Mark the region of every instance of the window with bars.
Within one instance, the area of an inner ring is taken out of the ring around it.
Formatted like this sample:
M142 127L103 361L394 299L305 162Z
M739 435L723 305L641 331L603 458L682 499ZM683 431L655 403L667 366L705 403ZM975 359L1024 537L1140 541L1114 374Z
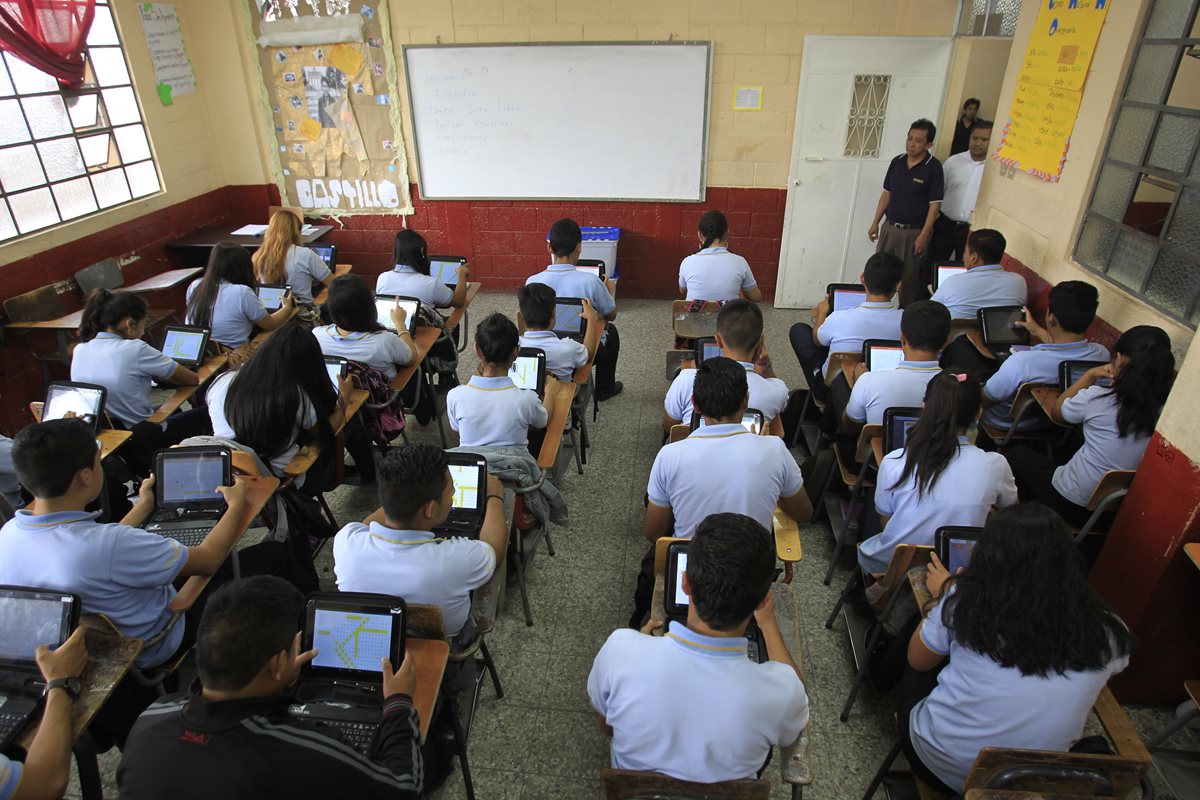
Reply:
M1200 133L1200 31L1196 18L1200 0L1154 0L1133 60L1076 245L1075 258L1083 266L1102 275L1171 316L1194 327L1200 322Z
M1014 36L1022 0L963 0L958 32L959 36L988 36L1012 38Z
M107 0L97 0L93 24L87 38L87 67L83 85L77 89L64 89L58 81L5 51L0 59L0 243L126 203L159 191L160 181L113 13Z

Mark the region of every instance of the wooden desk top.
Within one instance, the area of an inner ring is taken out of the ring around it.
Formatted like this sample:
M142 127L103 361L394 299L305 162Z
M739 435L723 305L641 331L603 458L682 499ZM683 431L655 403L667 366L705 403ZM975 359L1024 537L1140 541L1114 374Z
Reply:
M281 481L274 477L241 477L247 484L246 504L240 524L240 532L237 538L240 539L279 487ZM194 575L188 578L169 605L170 611L181 612L190 608L211 579L211 576Z
M243 225L225 225L223 226L203 226L166 243L166 247L172 249L194 249L211 250L216 244L226 241L241 245L250 250L254 250L261 246L263 236L235 236L231 233ZM308 244L317 240L333 229L333 225L316 225L312 234L302 236L303 243Z
M332 283L332 280L350 273L352 269L352 265L348 264L336 264L328 281ZM325 305L328 295L328 282L314 298L314 305Z
M73 331L79 328L83 313L82 309L70 313L57 319L34 322L7 322L7 328L15 330L49 330L62 331L66 330Z
M544 470L552 469L556 463L563 436L564 429L569 419L572 405L578 384L573 382L555 383L557 391L552 394L551 383L548 375L545 395L543 402L550 415L537 464Z
M315 442L304 446L285 467L285 475L296 477L305 474L312 466L320 455L320 446ZM359 411L369 398L369 393L364 390L354 390L350 394L343 417L342 425L334 431L335 436L341 433L345 426Z
M440 332L436 327L418 327L413 337L415 349L412 361L399 369L389 385L393 391L402 391L419 369L423 360L432 346L438 339Z
M1056 386L1035 386L1030 389L1030 393L1034 399L1041 407L1045 413L1047 418L1061 427L1065 427L1070 428L1075 426L1065 425L1055 420L1051 412L1063 392Z
M164 421L218 373L228 365L228 355L208 356L196 371L200 379L198 385L183 386L178 388L146 421L153 423L160 423Z
M101 441L101 456L102 460L108 457L114 453L127 441L131 438L132 433L129 431L110 429L102 429L95 437Z
M408 638L405 644L406 653L410 653L414 660L416 671L416 687L414 691L413 704L418 713L420 736L423 743L426 738L449 655L449 645L445 640Z
M78 739L134 663L143 648L143 640L120 636L105 618L88 615L81 619L81 624L86 628L85 642L88 653L88 661L81 675L82 691L80 697L74 700L72 711L72 740ZM40 725L40 721L31 721L16 740L18 746L28 750Z
M142 293L170 289L202 273L205 269L199 266L179 269L169 270L150 277L137 283L121 288L127 291Z
M462 307L453 309L445 324L447 330L452 330L459 325L474 299L481 289L481 283L477 282L468 282L468 289L465 303Z
M786 562L799 562L802 558L802 547L797 523L787 515L777 506L773 514L773 531L776 547L777 559Z
M1200 543L1187 543L1183 545L1185 553L1195 566L1200 570Z
M716 331L716 319L719 307L714 303L704 307L701 311L691 312L684 310L675 310L673 305L673 329L676 336L686 339L691 339L714 336ZM687 301L675 301L675 303L684 303L686 308Z

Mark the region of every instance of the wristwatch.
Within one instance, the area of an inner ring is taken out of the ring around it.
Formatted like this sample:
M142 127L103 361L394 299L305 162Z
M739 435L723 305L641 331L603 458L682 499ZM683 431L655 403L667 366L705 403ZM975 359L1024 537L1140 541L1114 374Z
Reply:
M73 699L77 699L81 695L82 689L82 684L80 678L76 676L52 679L46 684L43 696L48 695L53 689L62 689Z

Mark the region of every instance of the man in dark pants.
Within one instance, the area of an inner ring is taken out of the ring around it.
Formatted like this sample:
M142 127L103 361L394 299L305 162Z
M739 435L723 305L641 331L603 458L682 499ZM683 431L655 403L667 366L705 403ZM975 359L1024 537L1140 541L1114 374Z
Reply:
M950 260L962 261L971 218L975 205L986 161L993 123L985 120L977 120L971 132L969 150L952 156L943 165L945 187L944 198L934 226L934 233L930 248L931 263L935 265Z
M970 134L977 120L980 103L978 98L969 98L965 101L960 117L956 123L950 151L951 156L968 150Z
M928 119L918 119L910 127L906 142L906 151L892 160L885 175L882 191L868 236L872 242L877 242L877 250L892 253L903 261L904 266L899 303L902 308L924 295L923 289L929 282L928 269L928 253L934 226L943 199L944 181L942 166L930 151L936 135L936 126Z

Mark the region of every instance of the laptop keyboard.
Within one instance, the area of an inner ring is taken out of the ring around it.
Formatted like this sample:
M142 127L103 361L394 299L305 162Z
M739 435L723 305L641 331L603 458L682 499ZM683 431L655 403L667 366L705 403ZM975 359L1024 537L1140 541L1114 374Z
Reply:
M292 716L317 722L335 729L343 740L360 752L365 754L369 751L379 724L379 709L370 709L338 702L317 702L292 704L289 708L289 712Z
M208 534L213 529L210 527L201 527L197 528L190 528L156 531L159 535L176 540L181 544L187 547L197 547L201 545Z
M321 722L337 730L343 740L361 753L367 754L372 744L378 724L374 723L356 722L345 720L328 719Z

